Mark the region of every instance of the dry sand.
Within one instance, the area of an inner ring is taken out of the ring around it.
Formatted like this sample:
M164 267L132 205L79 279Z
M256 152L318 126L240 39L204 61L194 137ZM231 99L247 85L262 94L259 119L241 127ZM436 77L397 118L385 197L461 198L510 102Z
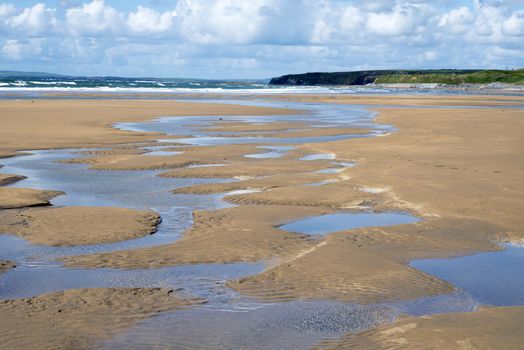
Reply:
M177 309L203 302L199 299L184 299L176 295L173 290L154 288L113 289L107 289L78 289L50 293L30 298L0 301L0 349L22 349L26 350L35 349L82 349L93 348L102 341L130 327L140 320L154 316L160 312Z
M45 208L21 210L0 211L0 232L15 234L34 243L55 246L68 246L109 243L135 238L154 233L160 221L159 215L153 212L110 207L61 207L57 208Z
M350 334L338 341L326 341L320 344L315 348L322 349L386 349L390 350L399 349L430 349L437 350L441 349L460 350L474 349L479 350L504 349L521 349L523 343L524 321L524 307L498 307L496 308L487 308L473 313L455 314L445 314L416 318L408 318L400 319L392 325L383 326L360 334Z

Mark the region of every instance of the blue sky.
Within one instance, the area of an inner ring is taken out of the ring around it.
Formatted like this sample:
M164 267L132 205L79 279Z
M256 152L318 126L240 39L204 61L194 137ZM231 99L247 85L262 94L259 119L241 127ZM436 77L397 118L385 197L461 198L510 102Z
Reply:
M0 1L0 70L19 70L44 71L75 75L106 75L209 78L264 78L296 72L397 68L524 68L524 0L372 0L362 1L340 0L50 0L18 0Z

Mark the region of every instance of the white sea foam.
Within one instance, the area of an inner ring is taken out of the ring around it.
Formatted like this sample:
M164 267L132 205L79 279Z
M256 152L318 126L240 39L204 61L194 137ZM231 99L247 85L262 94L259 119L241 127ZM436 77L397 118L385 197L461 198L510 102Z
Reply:
M58 83L56 82L40 81L28 81L32 84L39 85L55 85Z
M10 84L13 86L24 87L28 85L27 82L19 80L16 81Z
M299 94L303 93L316 94L323 94L327 93L336 94L353 94L358 92L349 88L315 87L289 87L267 88L244 89L210 88L191 88L187 87L181 88L143 87L115 87L111 86L95 87L68 87L64 86L28 87L26 82L20 81L19 82L11 83L9 87L0 85L0 91L35 92L54 92L77 93L150 93L154 94L169 93L184 93L207 94L213 93L228 94Z

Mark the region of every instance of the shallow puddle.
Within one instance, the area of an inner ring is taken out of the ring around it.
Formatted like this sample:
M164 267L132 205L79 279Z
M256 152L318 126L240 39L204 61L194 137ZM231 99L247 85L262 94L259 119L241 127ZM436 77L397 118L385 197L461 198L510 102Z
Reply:
M0 172L23 175L28 178L8 186L13 187L60 190L67 193L52 200L52 204L74 206L82 205L93 206L116 206L140 209L152 209L158 211L180 207L211 208L218 204L216 196L200 197L196 196L189 202L171 194L168 190L204 183L217 183L235 181L231 179L185 179L158 177L159 170L130 171L113 170L109 171L89 170L85 164L64 164L57 161L83 156L77 154L78 150L52 150L50 151L32 151L32 155L2 159L3 167Z
M320 153L322 154L309 154L298 159L304 161L321 160L328 160L335 159L335 154L324 154Z
M318 182L305 184L304 186L313 186L311 187L321 186L329 184L338 182L340 180L334 179L326 179L328 180L323 180Z
M391 321L396 314L391 308L383 306L362 306L349 303L327 302L329 301L290 302L271 304L261 304L254 302L245 301L237 303L237 309L223 310L207 307L165 313L141 323L136 327L106 342L101 349L124 349L133 348L150 349L154 348L197 349L307 349L325 337L335 337L344 333L365 330Z
M157 118L149 122L133 123L118 123L114 126L124 131L149 132L159 132L168 135L187 136L175 139L163 138L158 142L168 142L179 143L196 146L206 146L232 144L270 143L279 144L296 144L333 141L351 138L371 137L392 131L392 126L377 124L373 122L374 113L369 111L362 107L347 105L304 103L285 103L275 102L267 103L258 101L249 104L264 106L295 108L308 111L311 114L271 116L207 116L185 117L167 117ZM350 127L371 129L369 134L351 134L328 136L283 138L273 137L265 137L263 133L257 136L246 136L243 132L229 133L234 136L218 136L216 132L206 131L206 127L219 121L253 123L292 122L303 122L323 128L328 127L337 128ZM245 101L228 101L234 103L245 104ZM221 103L228 102L222 100Z
M524 248L512 245L505 245L505 250L493 252L480 253L462 257L447 259L427 259L411 261L411 266L447 281L469 294L480 303L499 306L507 306L524 305Z
M323 174L337 174L345 170L347 168L343 167L340 167L342 168L329 168L321 169L317 171L316 172L316 173Z
M396 213L337 213L333 214L329 214L312 217L296 221L278 227L284 230L298 233L302 233L310 235L323 235L334 232L366 227L383 226L389 226L414 223L421 220L408 214Z
M282 157L285 153L291 150L295 149L295 147L291 146L258 146L257 148L267 149L271 152L259 153L245 155L245 157L249 158L262 159L267 159L278 158Z
M131 270L99 268L95 269L65 268L58 263L50 263L46 265L33 265L26 263L5 273L0 280L0 299L7 299L33 296L48 292L76 288L134 288L141 287L184 288L186 292L206 299L211 303L225 303L226 307L232 297L237 297L236 293L225 287L226 281L258 273L264 269L264 264L258 263L214 264L200 264L150 269L137 269Z

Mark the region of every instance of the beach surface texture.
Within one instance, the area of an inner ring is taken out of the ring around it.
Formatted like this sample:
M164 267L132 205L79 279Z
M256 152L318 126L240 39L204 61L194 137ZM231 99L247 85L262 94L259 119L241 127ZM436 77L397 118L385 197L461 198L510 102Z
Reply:
M93 248L83 253L57 255L52 262L65 269L112 271L152 271L217 264L264 263L262 271L230 278L219 285L236 296L264 303L323 300L369 306L404 302L457 293L455 284L413 267L410 262L419 259L447 258L503 250L501 243L523 244L524 240L524 98L520 96L328 95L267 95L266 99L292 105L288 108L161 100L81 100L49 99L0 101L0 157L10 157L34 150L80 148L73 157L60 159L61 166L82 166L84 172L111 172L125 181L130 172L150 171L161 180L185 180L184 185L163 189L170 196L180 196L182 204L198 198L217 198L224 203L212 208L195 204L190 214L190 224L177 239L165 243L112 250ZM187 291L133 285L116 288L78 288L0 300L1 316L0 349L91 348L167 311L200 307L206 300ZM163 212L154 208L137 209L117 206L53 205L64 193L54 188L24 188L25 174L0 174L0 232L39 246L64 248L118 243L154 235L161 225ZM519 305L503 306L477 305L467 312L441 313L434 315L401 315L371 329L334 336L316 343L317 348L352 349L474 349L517 348L524 343L524 308ZM322 235L286 231L280 226L306 218L339 213L398 213L414 218L408 223L341 229ZM374 125L344 127L327 125L321 128L303 120L277 120L281 117L309 113L300 109L300 103L364 106L375 115ZM139 123L166 116L211 116L213 120L193 127L212 134L197 144L194 135L114 129L114 123ZM17 270L11 257L0 265L0 279ZM263 123L251 121L247 116L272 116L276 121ZM262 139L276 140L270 144L289 147L269 149ZM161 154L149 154L148 147L160 147ZM244 102L252 101L252 96L238 96ZM284 143L291 138L311 141ZM388 126L379 132L372 134L376 126ZM230 115L243 118L222 120ZM245 137L249 142L234 141Z

